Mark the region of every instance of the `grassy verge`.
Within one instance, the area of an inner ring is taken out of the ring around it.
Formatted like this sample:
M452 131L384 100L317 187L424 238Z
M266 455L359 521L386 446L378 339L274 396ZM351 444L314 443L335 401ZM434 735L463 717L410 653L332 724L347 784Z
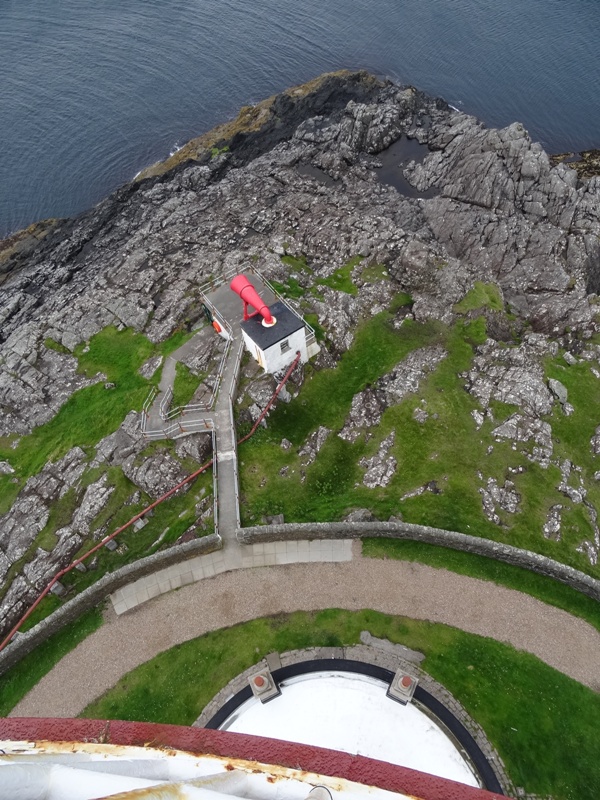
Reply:
M186 365L181 362L176 362L176 371L173 389L173 397L171 403L171 408L174 409L188 404L193 396L203 377L194 374Z
M357 643L362 630L421 651L427 656L422 667L450 690L480 724L499 751L513 781L531 793L551 795L557 800L597 796L600 787L600 744L597 733L600 696L549 667L532 656L495 641L476 636L446 626L385 615L372 611L353 612L330 610L314 613L298 612L288 616L260 619L225 630L214 632L166 651L122 678L110 692L87 707L83 716L153 721L189 725L197 718L205 704L232 678L270 652L315 646L343 646Z
M342 267L338 269L330 276L316 281L316 285L324 285L336 290L355 296L358 294L358 289L352 280L352 271L362 260L362 256L355 256Z
M387 539L373 539L363 539L363 554L368 557L393 559L418 562L472 577L490 581L531 595L544 602L562 609L585 620L600 631L600 604L577 591L548 577L485 557L418 542Z
M108 384L115 384L112 388L106 388L104 381L79 390L73 394L50 421L34 429L32 433L22 438L14 450L8 442L4 445L0 444L0 460L7 459L14 469L19 483L9 483L9 476L3 476L7 485L1 486L0 514L8 509L25 481L43 468L46 463L58 461L74 446L90 448L118 428L129 411L140 408L147 394L149 382L140 376L136 370L153 354L154 346L146 337L131 330L118 331L113 327L108 327L92 337L87 347L80 346L74 351L79 361L79 371L92 378L100 372L106 375Z
M284 513L287 521L327 521L339 518L347 508L364 503L370 504L375 499L370 490L354 488L360 474L358 461L365 451L365 442L353 444L332 435L323 447L315 464L305 471L295 450L284 450L278 446L284 437L299 448L312 431L323 425L334 430L340 429L349 410L353 395L388 371L412 349L444 339L444 334L436 324L418 325L407 323L397 332L390 324L391 315L384 313L372 318L358 330L353 347L343 355L336 367L312 374L305 383L299 396L287 405L281 405L269 419L268 429L257 432L251 443L241 445L239 452L242 469L241 486L244 496L243 508L244 524L251 524L263 514Z
M503 311L503 303L500 291L497 285L479 281L475 281L473 288L469 291L461 301L454 306L455 313L464 313L486 307L496 311Z
M334 368L310 374L296 399L270 414L267 430L258 431L251 446L240 446L243 524L254 524L266 515L282 513L288 522L341 520L352 508L367 508L381 521L400 514L406 521L477 535L541 553L598 577L600 571L579 548L581 542L594 536L590 512L584 504L570 502L559 490L561 472L554 462L546 469L531 459L534 442L498 441L493 430L519 408L515 406L492 402L493 418L486 417L478 431L473 416L480 404L465 388L465 375L472 366L475 347L486 339L485 317L459 321L451 328L438 324L405 323L397 330L390 324L391 314L384 312L358 328L353 344ZM573 473L570 484L577 488L580 474L592 506L600 508L600 483L593 479L597 459L588 445L600 417L600 400L596 379L586 361L568 368L560 356L547 362L548 377L559 377L567 388L576 412L567 418L557 405L549 421L553 430L554 458L569 459L583 471ZM387 373L413 349L440 343L447 353L435 370L422 379L418 390L385 410L380 423L352 443L338 437L355 395ZM396 459L396 469L387 486L366 487L362 480L366 468L359 463L376 455L382 441L393 432L396 438L388 454ZM490 480L500 487L510 480L519 498L516 514L497 508L499 525L485 517L481 497ZM310 434L321 425L332 430L313 463L307 466L298 452ZM559 539L544 538L543 527L552 505L562 504L562 530ZM480 286L466 305L480 305L483 296L491 306L499 301L490 287ZM287 450L278 446L285 437L295 446ZM422 491L422 487L434 485L435 491Z
M56 634L38 647L16 665L0 677L0 716L7 716L15 706L59 660L102 624L102 612L97 608L84 613L79 619Z

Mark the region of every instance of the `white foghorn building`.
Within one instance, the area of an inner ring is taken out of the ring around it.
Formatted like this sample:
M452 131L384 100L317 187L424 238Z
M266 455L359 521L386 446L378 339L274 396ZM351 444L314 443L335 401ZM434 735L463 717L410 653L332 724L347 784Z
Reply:
M246 348L267 373L275 373L289 366L300 352L300 361L304 363L319 351L313 332L309 331L304 321L281 300L269 306L262 300L249 280L243 275L238 275L230 282L230 287L244 302L244 319L240 324ZM248 311L248 305L256 309L251 315Z
M296 357L297 352L301 353L300 360L304 363L309 359L306 337L306 328L304 322L283 303L278 301L268 308L276 321L274 325L269 326L263 325L263 317L259 315L253 316L241 323L241 327L246 348L254 357L267 373L274 373L287 367Z

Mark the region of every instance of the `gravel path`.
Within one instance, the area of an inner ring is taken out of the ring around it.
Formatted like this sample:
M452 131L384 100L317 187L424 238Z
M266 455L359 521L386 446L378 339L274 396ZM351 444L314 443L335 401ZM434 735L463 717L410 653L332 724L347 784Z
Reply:
M72 717L80 713L87 704L111 687L122 675L162 651L206 632L274 613L335 607L353 610L369 608L388 613L449 624L469 632L494 638L536 655L547 664L600 692L600 632L584 621L519 592L489 583L411 562L358 558L350 562L334 564L301 564L240 570L219 575L158 597L119 617L108 610L105 624L60 661L15 708L11 716Z

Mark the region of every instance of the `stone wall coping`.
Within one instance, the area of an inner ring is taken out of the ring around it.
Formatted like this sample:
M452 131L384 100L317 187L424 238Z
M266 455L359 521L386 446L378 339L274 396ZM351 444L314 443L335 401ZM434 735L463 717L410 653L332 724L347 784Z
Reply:
M477 554L532 571L559 581L600 602L600 581L585 573L540 554L495 541L447 530L398 521L390 522L371 521L367 522L346 522L323 523L288 523L240 528L236 533L239 542L246 545L268 542L317 539L382 538L391 538L416 541Z

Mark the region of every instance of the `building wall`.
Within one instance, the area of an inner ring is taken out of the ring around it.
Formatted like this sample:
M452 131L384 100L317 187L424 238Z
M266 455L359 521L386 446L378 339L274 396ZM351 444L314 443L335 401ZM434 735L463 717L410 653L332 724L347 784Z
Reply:
M264 351L264 360L266 372L273 373L285 368L290 365L296 356L296 352L300 351L301 355L301 360L304 364L308 359L306 340L306 328L302 328L286 337L283 341L288 343L289 347L285 352L280 351L282 342L278 342Z
M308 359L308 355L306 341L306 329L302 328L283 339L283 342L288 341L289 347L285 352L281 353L281 342L276 343L264 351L260 349L256 343L247 335L245 331L242 331L246 348L267 373L273 373L285 368L290 365L296 356L297 351L301 351L301 360L304 364Z

